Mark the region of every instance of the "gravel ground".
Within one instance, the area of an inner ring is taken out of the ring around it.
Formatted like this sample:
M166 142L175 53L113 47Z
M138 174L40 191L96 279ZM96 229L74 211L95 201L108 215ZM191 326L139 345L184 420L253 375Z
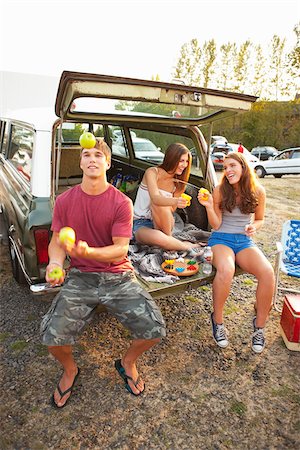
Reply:
M137 398L130 395L125 389L113 366L114 360L120 357L130 342L128 334L115 319L101 313L81 338L74 351L81 370L80 378L67 407L58 411L50 406L49 400L62 371L40 343L38 331L41 318L48 308L50 299L33 298L26 289L17 285L11 276L7 246L2 245L0 278L1 294L1 331L0 335L1 363L1 449L120 449L124 450L163 449L300 449L300 396L299 392L300 354L288 350L283 343L279 330L280 313L272 310L266 331L267 347L262 355L253 354L250 347L253 311L256 284L252 276L242 275L234 280L232 292L226 306L226 324L230 333L230 346L224 350L219 349L212 340L209 319L211 307L211 286L206 286L183 295L171 296L157 301L166 320L168 332L168 338L140 358L139 369L146 382L145 394ZM273 261L274 243L280 236L281 211L268 211L265 229L258 237L258 243ZM300 288L298 281L285 279L284 283ZM295 206L296 199L290 199L289 211Z

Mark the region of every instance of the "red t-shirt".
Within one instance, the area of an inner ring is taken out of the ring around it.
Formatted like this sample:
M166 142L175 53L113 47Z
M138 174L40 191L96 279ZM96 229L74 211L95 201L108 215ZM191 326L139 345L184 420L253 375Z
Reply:
M108 246L113 244L112 237L123 237L130 238L132 234L133 207L132 202L128 197L119 191L114 186L110 185L104 193L97 195L90 195L83 192L80 185L77 185L57 197L54 208L52 226L52 231L59 232L61 228L67 226L73 228L76 234L76 243L80 240L85 241L92 247L101 247ZM71 258L71 267L75 267L84 272L121 272L134 270L127 255L122 261L114 263L100 262L93 260L81 258Z

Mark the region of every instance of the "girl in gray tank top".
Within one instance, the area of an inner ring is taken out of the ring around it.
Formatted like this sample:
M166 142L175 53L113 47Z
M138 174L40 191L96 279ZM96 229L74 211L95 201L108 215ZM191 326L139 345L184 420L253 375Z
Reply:
M256 301L254 306L256 314L253 318L253 332L251 342L252 350L257 353L261 353L265 346L264 328L270 311L274 288L274 273L271 265L265 256L258 248L252 239L256 232L263 225L265 209L265 190L259 183L254 172L248 164L244 154L233 152L225 156L224 167L224 173L219 184L207 200L200 191L197 199L206 208L208 219L213 231L208 242L213 251L213 264L216 270L216 274L213 283L213 310L211 317L213 339L219 347L224 348L229 344L227 333L223 321L224 306L229 294L236 264L243 270L255 276L258 283L256 294Z

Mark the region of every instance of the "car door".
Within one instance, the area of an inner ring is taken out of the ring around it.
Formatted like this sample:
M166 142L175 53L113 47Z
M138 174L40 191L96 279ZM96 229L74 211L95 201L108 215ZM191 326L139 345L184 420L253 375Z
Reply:
M299 157L299 150L295 149L286 149L277 156L272 160L269 160L264 164L267 174L279 175L290 174L294 174L299 173L299 164L295 163Z

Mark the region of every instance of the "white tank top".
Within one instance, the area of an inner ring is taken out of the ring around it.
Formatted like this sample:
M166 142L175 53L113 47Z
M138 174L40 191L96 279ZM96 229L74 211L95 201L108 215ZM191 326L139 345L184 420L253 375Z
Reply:
M152 220L151 209L151 201L148 189L146 185L142 183L141 183L138 189L138 190L134 205L134 219L141 219L143 218ZM159 193L163 196L168 198L172 198L173 197L173 193L160 189L159 188ZM174 190L176 189L175 187Z

